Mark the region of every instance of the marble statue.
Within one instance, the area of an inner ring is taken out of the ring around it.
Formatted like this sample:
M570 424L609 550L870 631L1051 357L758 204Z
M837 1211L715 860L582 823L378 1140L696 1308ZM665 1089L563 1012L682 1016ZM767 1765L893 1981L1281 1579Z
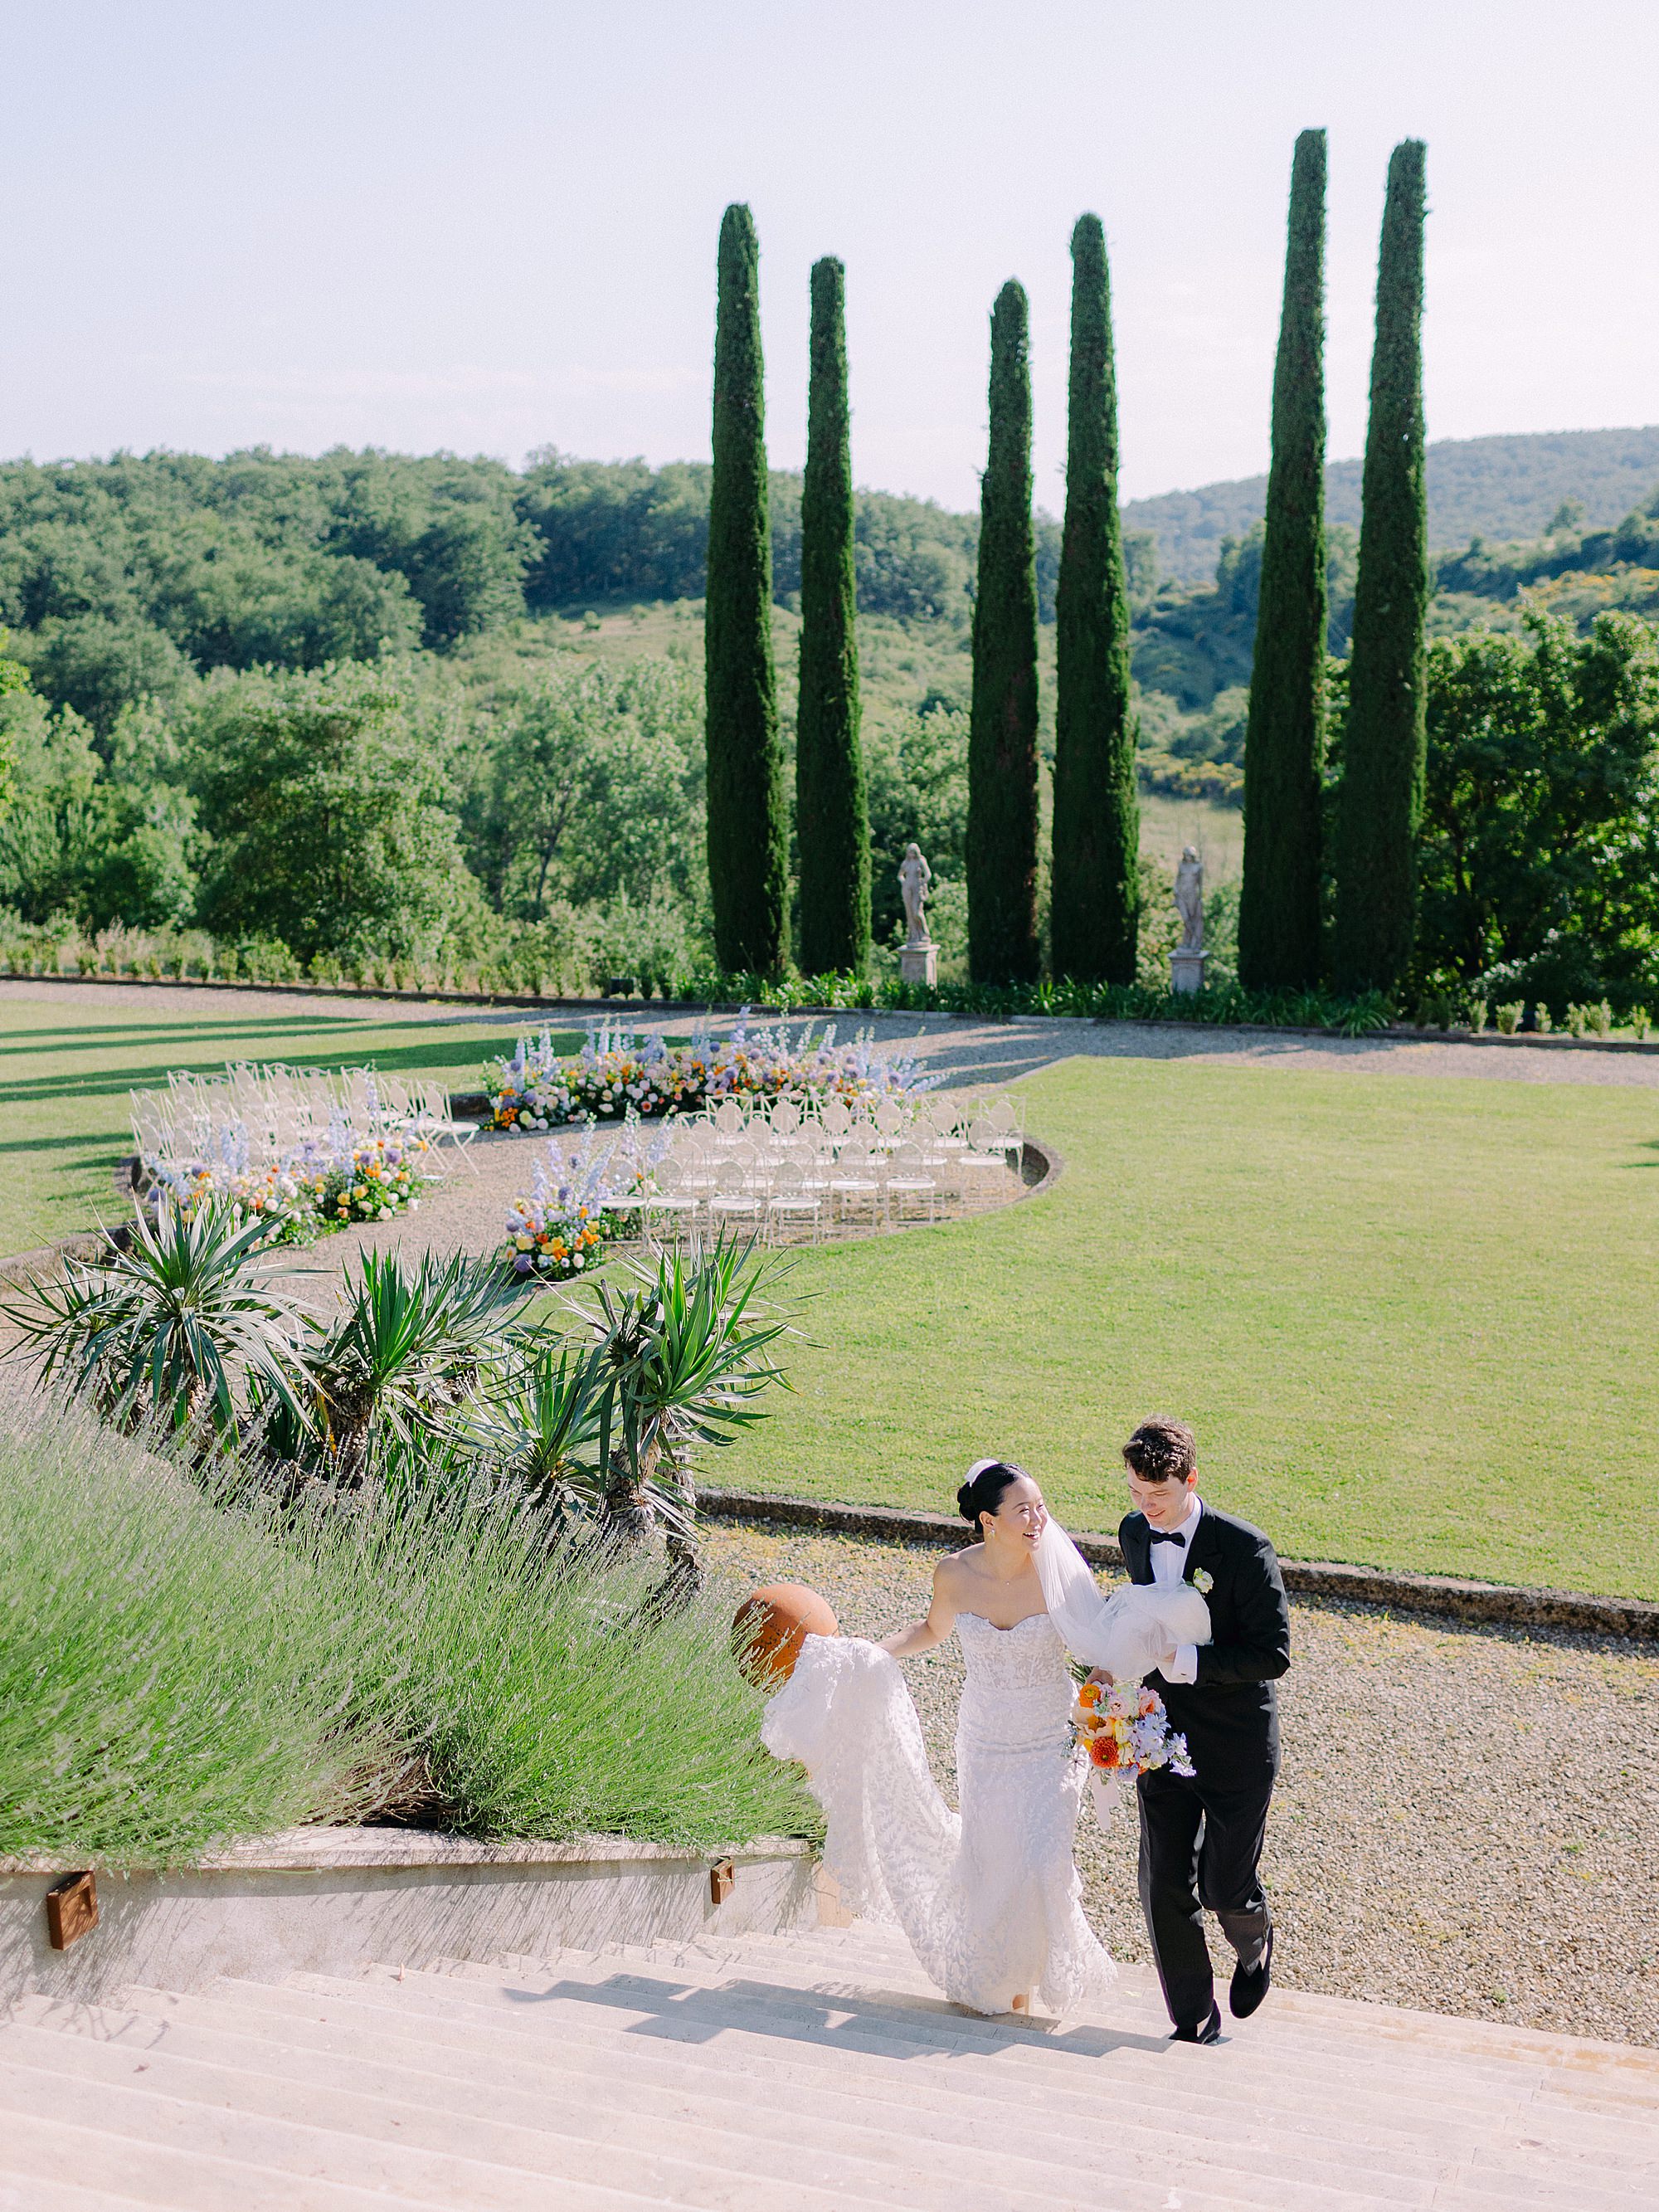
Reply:
M924 908L931 884L932 870L915 842L908 845L897 875L907 921L906 946L919 948L931 945Z
M1204 919L1203 911L1203 863L1195 848L1185 846L1176 871L1173 896L1182 927L1180 949L1187 953L1203 951Z
M939 949L928 933L925 908L933 872L915 842L908 844L897 874L906 917L907 934L898 957L901 981L933 987L937 986Z

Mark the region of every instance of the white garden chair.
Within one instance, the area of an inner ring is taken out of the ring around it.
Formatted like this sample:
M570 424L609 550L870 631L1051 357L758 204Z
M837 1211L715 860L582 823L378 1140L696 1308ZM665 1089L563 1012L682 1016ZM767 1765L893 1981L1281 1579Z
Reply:
M839 1218L844 1220L851 1211L868 1209L872 1224L878 1221L883 1204L882 1182L867 1139L853 1133L841 1146L829 1184L830 1201Z
M678 1233L682 1227L688 1237L694 1232L700 1199L691 1182L686 1161L670 1153L658 1164L653 1172L656 1188L644 1194L640 1204L646 1243L650 1245L656 1225L663 1222Z
M903 1103L891 1093L884 1095L875 1103L872 1116L874 1127L884 1143L892 1144L908 1127L910 1118Z
M453 1119L450 1116L447 1096L435 1085L426 1085L412 1093L412 1126L416 1134L434 1147L447 1144L459 1154L476 1176L477 1170L469 1151L479 1131L477 1122Z
M926 1217L930 1222L935 1218L939 1191L939 1179L929 1171L921 1146L912 1141L904 1141L896 1146L885 1184L885 1194L890 1218L903 1218L906 1206L926 1209Z
M766 1200L750 1188L747 1165L736 1157L728 1157L714 1169L712 1194L707 1200L707 1211L712 1224L747 1222L758 1229L763 1223Z
M838 1147L846 1140L852 1130L853 1118L845 1101L838 1096L831 1096L825 1100L821 1111L820 1124L833 1146Z
M773 1243L781 1243L787 1230L804 1224L810 1229L812 1243L819 1241L823 1200L823 1192L809 1186L806 1169L798 1159L783 1162L777 1170L774 1188L766 1200L766 1220Z

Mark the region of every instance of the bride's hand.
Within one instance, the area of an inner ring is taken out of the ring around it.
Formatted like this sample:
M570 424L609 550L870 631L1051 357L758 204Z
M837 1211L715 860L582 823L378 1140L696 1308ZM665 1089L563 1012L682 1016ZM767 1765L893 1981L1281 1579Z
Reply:
M1110 1673L1102 1668L1097 1668L1091 1671L1086 1679L1089 1684L1111 1687L1115 1679Z

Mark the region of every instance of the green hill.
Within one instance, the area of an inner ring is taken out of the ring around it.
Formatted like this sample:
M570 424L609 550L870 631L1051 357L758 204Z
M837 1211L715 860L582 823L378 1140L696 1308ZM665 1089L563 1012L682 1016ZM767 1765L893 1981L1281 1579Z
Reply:
M1608 527L1640 504L1659 483L1659 425L1637 428L1495 436L1431 443L1426 455L1430 542L1436 550L1462 549L1475 536L1510 541L1539 538L1564 503L1577 501L1590 528ZM1194 582L1211 579L1224 538L1240 538L1263 516L1266 475L1133 501L1124 507L1125 526L1151 532L1157 539L1159 568L1164 575ZM1358 459L1332 463L1327 469L1328 520L1357 527L1359 522L1362 463Z

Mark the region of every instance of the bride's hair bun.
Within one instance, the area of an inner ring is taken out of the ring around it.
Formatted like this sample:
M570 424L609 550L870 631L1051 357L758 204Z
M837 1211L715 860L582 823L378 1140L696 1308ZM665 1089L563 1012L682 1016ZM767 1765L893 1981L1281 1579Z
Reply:
M1016 1464L992 1457L976 1462L969 1468L967 1480L960 1486L957 1496L957 1509L963 1520L979 1533L981 1516L987 1513L995 1516L1006 1489L1025 1476L1025 1471Z

